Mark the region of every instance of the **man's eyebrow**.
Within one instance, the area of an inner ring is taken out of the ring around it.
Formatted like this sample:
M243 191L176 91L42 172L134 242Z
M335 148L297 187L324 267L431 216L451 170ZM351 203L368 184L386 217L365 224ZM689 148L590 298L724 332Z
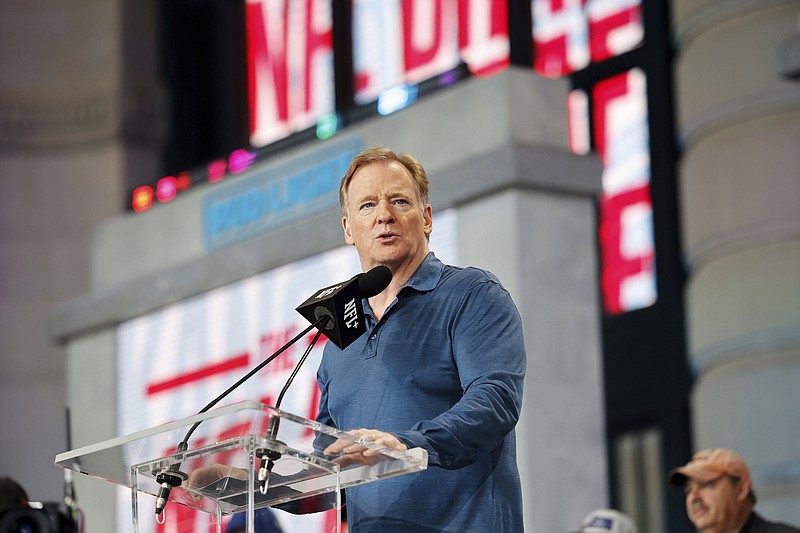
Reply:
M405 198L413 198L417 196L412 192L405 191L401 189L397 190L390 190L384 195L388 198L396 198L400 197ZM350 196L353 200L359 203L366 200L371 200L379 197L380 195L372 193L365 193L358 196Z
M371 193L365 193L357 196L355 195L351 195L351 199L355 202L359 203L365 200L373 199L377 196L376 195Z
M387 194L388 197L396 197L413 198L417 196L415 191L411 191L404 189L400 189L393 191L389 191Z

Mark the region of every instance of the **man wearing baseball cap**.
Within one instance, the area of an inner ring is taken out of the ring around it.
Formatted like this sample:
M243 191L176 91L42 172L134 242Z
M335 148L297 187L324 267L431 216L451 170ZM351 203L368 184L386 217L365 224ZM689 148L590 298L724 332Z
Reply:
M800 529L780 523L769 522L753 511L756 502L748 467L742 458L731 450L720 448L698 451L686 465L673 469L668 478L671 485L683 487L686 497L686 508L689 519L701 533L800 533Z

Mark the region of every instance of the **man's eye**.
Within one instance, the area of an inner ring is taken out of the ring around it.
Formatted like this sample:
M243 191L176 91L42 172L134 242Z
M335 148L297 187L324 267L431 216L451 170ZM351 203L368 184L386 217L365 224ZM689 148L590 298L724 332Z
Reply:
M371 202L366 202L361 205L361 207L362 209L369 208L373 207L375 205Z

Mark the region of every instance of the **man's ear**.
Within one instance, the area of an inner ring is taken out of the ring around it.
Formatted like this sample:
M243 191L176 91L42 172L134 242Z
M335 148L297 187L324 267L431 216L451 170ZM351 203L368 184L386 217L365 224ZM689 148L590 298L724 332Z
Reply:
M350 226L347 217L342 216L342 225L346 244L354 244L353 240Z
M739 490L736 497L737 501L744 502L747 498L751 490L752 482L748 480L749 481L741 481L739 484Z
M432 207L428 203L423 211L424 226L424 230L425 234L429 236L432 232L433 227L432 218Z

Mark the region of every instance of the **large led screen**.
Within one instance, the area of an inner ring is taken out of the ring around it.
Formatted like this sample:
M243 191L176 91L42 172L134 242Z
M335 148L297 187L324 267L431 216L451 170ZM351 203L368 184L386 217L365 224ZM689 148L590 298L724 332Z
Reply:
M246 0L246 25L250 138L251 146L261 147L311 126L322 116L334 110L335 96L334 87L332 10L330 0Z

